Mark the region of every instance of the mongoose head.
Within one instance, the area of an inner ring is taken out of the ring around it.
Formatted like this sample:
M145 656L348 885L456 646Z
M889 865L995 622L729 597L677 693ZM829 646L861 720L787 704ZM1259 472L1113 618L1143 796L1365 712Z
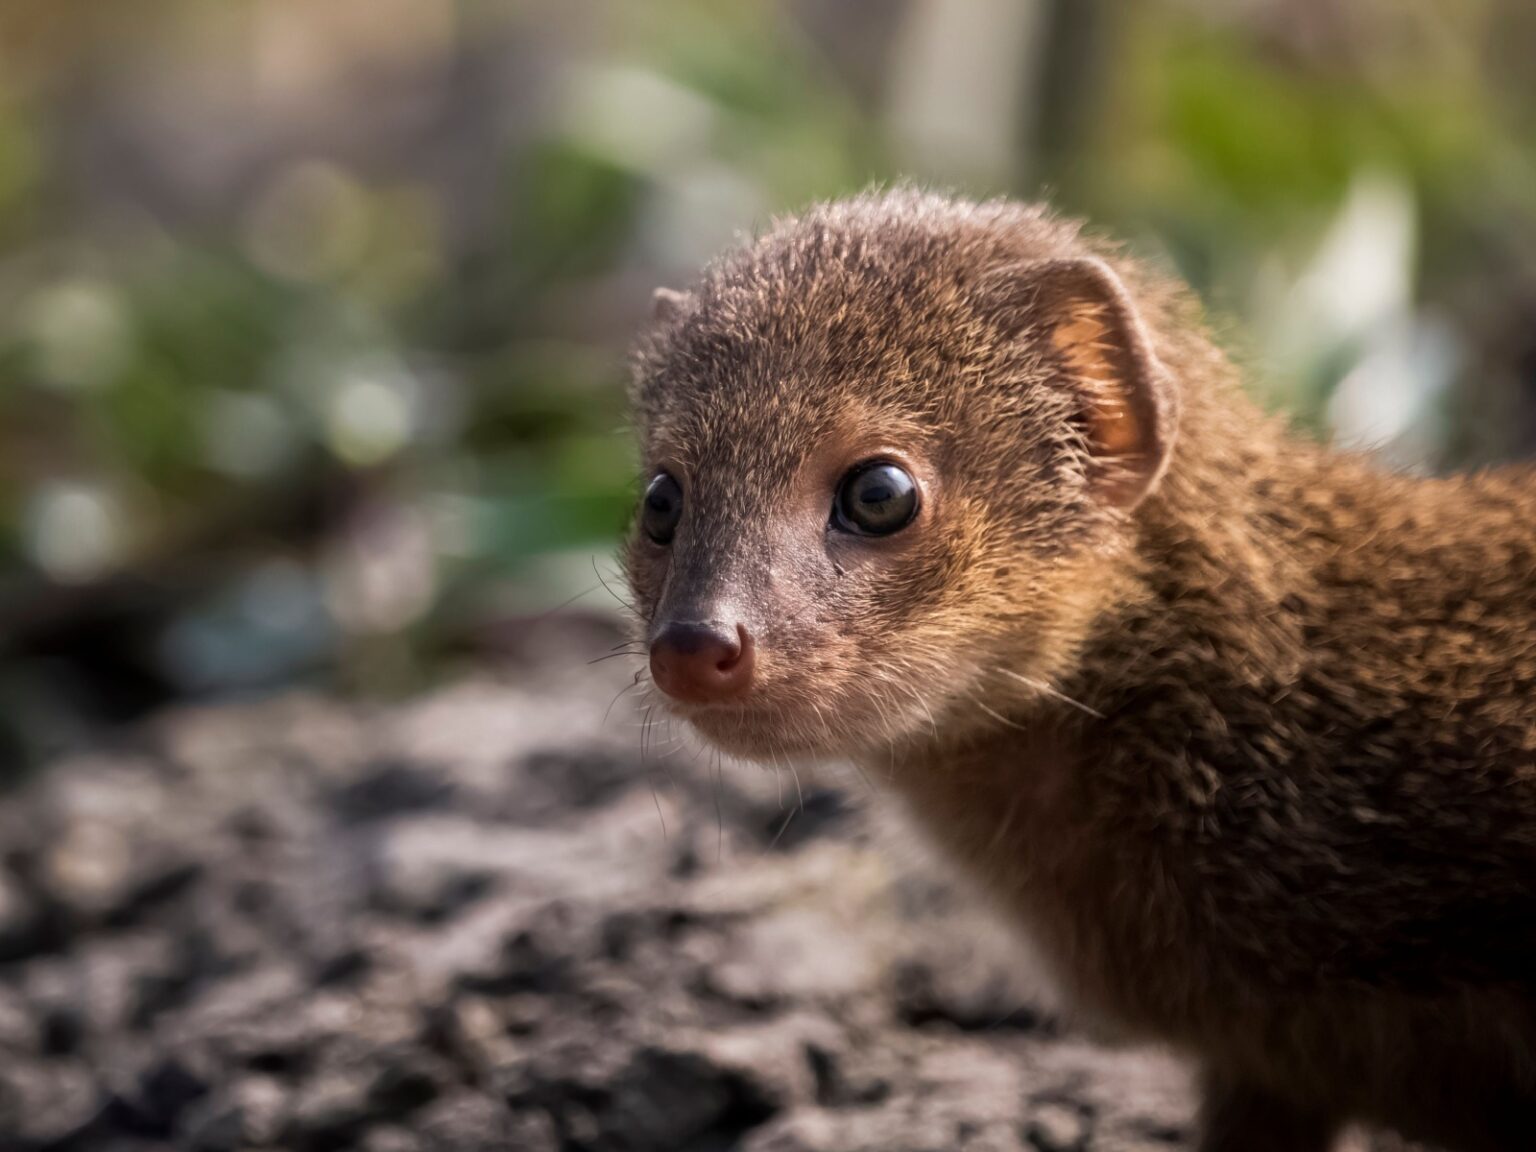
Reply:
M1126 565L1135 509L1154 490L1170 458L1177 420L1173 385L1118 274L1077 237L1077 228L1037 208L1001 203L974 205L908 191L824 205L719 258L689 292L658 292L653 324L636 349L631 400L646 485L626 548L626 566L655 684L672 710L727 752L767 760L785 754L857 755L902 741L997 722L999 700L1051 694L1111 598L1112 573Z

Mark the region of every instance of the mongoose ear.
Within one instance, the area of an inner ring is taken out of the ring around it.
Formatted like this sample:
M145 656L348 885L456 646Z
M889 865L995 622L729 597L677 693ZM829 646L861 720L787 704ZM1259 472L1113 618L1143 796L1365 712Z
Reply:
M659 286L654 292L652 299L652 319L661 323L668 323L675 319L692 304L692 298L689 293Z
M1034 291L1033 322L1041 327L1050 350L1083 395L1088 438L1093 461L1089 480L1098 498L1113 507L1129 511L1152 491L1168 465L1177 427L1177 398L1173 383L1153 353L1148 335L1118 275L1101 259L1085 258L1042 262L1027 269Z

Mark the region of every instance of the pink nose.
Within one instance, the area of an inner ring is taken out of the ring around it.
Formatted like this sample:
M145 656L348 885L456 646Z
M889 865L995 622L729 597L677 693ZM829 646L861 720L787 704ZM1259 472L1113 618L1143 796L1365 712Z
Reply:
M650 644L650 668L654 682L663 692L677 700L690 703L714 703L740 695L751 685L753 671L753 642L745 629L738 626L734 637L706 624L672 622L665 625Z

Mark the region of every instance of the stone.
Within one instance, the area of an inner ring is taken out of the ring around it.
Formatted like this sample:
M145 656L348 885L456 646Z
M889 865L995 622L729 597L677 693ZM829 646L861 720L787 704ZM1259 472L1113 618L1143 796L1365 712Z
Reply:
M1090 1130L1088 1118L1077 1108L1057 1103L1045 1103L1033 1110L1024 1128L1027 1145L1038 1152L1082 1152L1088 1145Z

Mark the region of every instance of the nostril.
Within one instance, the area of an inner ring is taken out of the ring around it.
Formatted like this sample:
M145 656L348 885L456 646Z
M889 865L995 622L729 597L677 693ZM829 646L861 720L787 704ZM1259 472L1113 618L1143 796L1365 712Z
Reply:
M750 664L752 640L744 626L737 624L737 641L733 644L727 641L721 657L717 664L718 671L729 672L741 666Z

